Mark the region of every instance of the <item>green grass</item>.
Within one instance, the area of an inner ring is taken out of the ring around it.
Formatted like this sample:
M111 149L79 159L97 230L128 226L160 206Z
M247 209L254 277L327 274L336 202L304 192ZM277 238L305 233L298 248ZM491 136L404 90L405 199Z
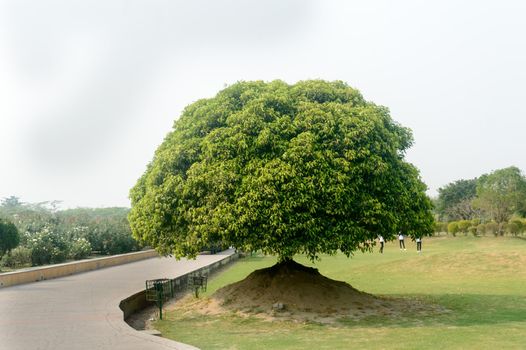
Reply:
M155 326L166 337L194 345L202 349L421 349L526 349L526 240L517 238L471 237L435 238L424 240L423 254L417 254L413 243L407 244L408 251L400 251L394 243L387 243L384 254L356 254L351 260L342 255L322 257L315 265L302 257L295 258L299 262L317 267L321 273L331 278L348 282L356 288L373 294L400 297L438 304L448 309L448 313L425 317L409 314L397 319L374 317L359 321L347 320L334 325L280 321L269 322L254 318L243 318L232 315L220 316L182 315L175 311L169 312L163 321L156 321ZM224 285L242 279L255 269L271 266L276 258L259 256L243 259L209 282L209 288L204 297Z

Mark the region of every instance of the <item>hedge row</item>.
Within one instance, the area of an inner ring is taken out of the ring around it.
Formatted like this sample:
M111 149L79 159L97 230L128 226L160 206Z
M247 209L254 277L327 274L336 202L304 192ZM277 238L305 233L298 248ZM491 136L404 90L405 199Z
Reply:
M507 222L499 224L493 221L482 223L480 219L445 222L435 222L435 234L446 232L454 236L458 234L471 234L475 236L493 235L497 236L499 235L510 234L515 236L526 233L526 219L516 218Z

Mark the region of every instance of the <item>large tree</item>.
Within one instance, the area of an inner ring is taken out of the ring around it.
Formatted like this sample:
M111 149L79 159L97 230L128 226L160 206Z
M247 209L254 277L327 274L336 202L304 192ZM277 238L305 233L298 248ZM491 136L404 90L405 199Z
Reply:
M404 160L404 153L412 144L411 131L391 119L388 109L366 101L358 91L341 82L328 82L315 80L289 85L281 81L236 83L220 92L213 98L200 100L188 106L156 152L146 171L130 193L132 207L129 217L132 230L136 238L155 247L160 253L192 257L204 246L219 240L243 250L253 251L258 250L279 256L280 260L287 260L301 252L314 260L320 253L334 253L339 250L348 255L354 251L370 249L377 235L381 234L388 240L401 230L412 237L431 234L433 223L430 202L416 168Z
M485 214L499 224L507 222L514 213L524 211L526 207L526 179L519 168L513 166L507 168L496 170L489 174L482 175L479 179L477 186L477 197L474 204L485 212ZM499 229L502 234L502 225L499 225Z

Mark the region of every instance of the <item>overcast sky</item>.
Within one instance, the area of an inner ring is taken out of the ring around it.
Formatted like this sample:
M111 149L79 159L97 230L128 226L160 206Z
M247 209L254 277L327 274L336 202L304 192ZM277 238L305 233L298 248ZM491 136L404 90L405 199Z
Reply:
M211 97L224 86L240 80L284 80L290 83L306 79L343 80L361 91L366 99L388 107L394 120L413 130L415 142L406 159L418 167L431 195L441 186L461 178L472 178L493 170L514 165L526 171L526 1L307 1L303 0L229 1L146 1L116 0L92 1L0 0L0 198L15 195L27 203L62 199L64 207L89 206L129 206L128 193L185 106L203 97Z

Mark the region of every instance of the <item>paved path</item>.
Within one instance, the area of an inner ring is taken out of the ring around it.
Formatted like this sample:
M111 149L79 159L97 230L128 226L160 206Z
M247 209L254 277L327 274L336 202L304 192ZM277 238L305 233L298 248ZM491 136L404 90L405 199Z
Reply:
M143 289L145 280L159 278L173 278L222 259L226 255L230 255L233 251L226 251L215 255L201 255L195 260L185 260L177 261L172 258L154 258L56 279L0 289L0 350L40 350L109 349L113 350L186 349L192 348L163 338L137 332L123 321L123 314L119 307L119 301Z

